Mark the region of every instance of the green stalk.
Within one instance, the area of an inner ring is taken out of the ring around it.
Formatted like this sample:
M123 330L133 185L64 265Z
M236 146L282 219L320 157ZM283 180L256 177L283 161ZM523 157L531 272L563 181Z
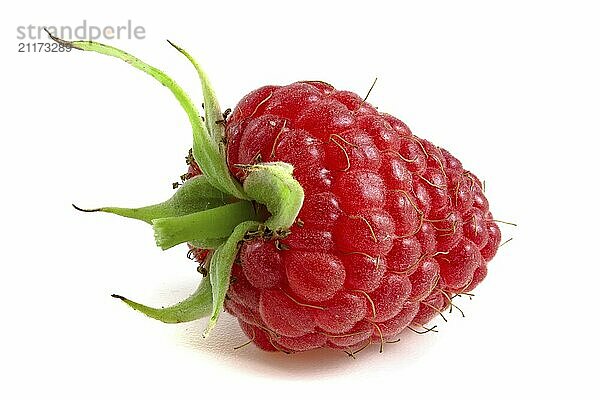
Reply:
M257 216L254 207L250 202L242 201L235 203L178 217L161 218L152 220L156 242L158 246L165 250L179 244L196 240L226 239L230 236L236 226L245 221L256 220Z

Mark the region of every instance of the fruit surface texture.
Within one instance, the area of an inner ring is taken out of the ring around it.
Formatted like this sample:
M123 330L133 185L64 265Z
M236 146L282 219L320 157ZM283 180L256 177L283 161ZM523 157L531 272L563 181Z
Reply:
M448 307L453 296L471 291L487 275L487 264L499 248L500 232L488 208L481 181L448 152L414 135L402 121L390 115L381 113L354 93L337 90L323 82L299 82L284 86L266 86L253 91L241 100L227 121L227 163L232 174L243 183L245 176L244 166L261 162L282 161L294 165L294 175L305 191L304 204L288 236L276 241L257 239L243 242L232 272L232 279L225 305L227 311L237 317L243 330L256 345L265 350L300 351L326 346L338 349L354 350L369 344L393 340L408 326L422 331L427 323ZM189 174L200 173L194 163Z

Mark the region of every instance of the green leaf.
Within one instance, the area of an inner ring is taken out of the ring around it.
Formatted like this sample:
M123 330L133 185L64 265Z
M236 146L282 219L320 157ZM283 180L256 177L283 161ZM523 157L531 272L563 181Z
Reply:
M225 243L216 249L210 261L209 275L211 283L213 289L212 293L213 301L211 316L203 334L205 338L217 323L219 316L223 309L226 294L229 288L231 271L238 251L239 242L242 241L247 232L257 230L261 224L254 221L247 221L239 224L234 230Z
M165 323L176 323L187 322L199 319L209 315L212 311L212 301L211 284L209 278L203 278L196 291L186 299L175 305L163 308L152 308L130 300L122 296L113 294L112 296L121 300L132 308L150 317Z
M165 250L179 244L187 242L215 240L224 240L229 236L237 225L244 221L253 220L258 219L252 203L245 201L238 202L207 210L178 217L161 218L152 220L157 245Z
M47 31L52 39L66 47L87 51L91 51L121 59L130 65L150 75L171 91L187 114L192 127L193 135L193 151L194 157L213 186L226 193L240 199L247 199L240 184L231 176L217 141L213 140L200 116L199 112L188 95L175 81L162 71L123 51L111 46L91 41L68 41L55 37Z

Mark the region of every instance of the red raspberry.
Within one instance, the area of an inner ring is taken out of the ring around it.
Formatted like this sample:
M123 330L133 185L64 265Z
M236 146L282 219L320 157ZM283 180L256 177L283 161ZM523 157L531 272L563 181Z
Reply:
M485 276L488 263L500 243L499 230L489 211L480 181L447 151L413 135L403 122L378 111L355 94L337 90L322 82L298 82L284 87L265 86L250 93L240 101L227 123L227 160L231 173L244 180L244 171L236 166L273 161L291 162L295 167L294 175L305 191L305 203L289 236L282 240L284 250L277 249L275 242L260 239L244 242L240 251L238 271L230 289L237 292L226 300L226 309L238 318L244 331L260 348L268 350L301 351L323 346L352 350L365 344L393 339L408 326L420 327L449 306L447 298L473 289ZM260 302L250 321L245 315L256 305L256 297Z
M229 116L222 114L205 74L187 52L176 46L195 66L203 85L205 114L202 118L188 96L174 81L159 70L120 50L92 42L68 42L52 37L65 46L112 55L153 76L173 92L187 114L194 132L193 149L187 157L188 171L174 196L166 202L136 209L108 207L87 211L105 211L151 223L157 244L164 249L187 242L191 248L189 257L201 263L199 271L208 276L188 299L168 308L151 308L115 295L133 308L164 322L175 323L211 316L205 335L211 330L223 308L238 318L242 330L262 350L294 352L323 347L352 351L396 338L406 328L432 330L422 326L451 305L451 297L473 290L487 275L487 265L499 248L500 232L489 210L480 180L445 150L413 135L403 121L378 111L354 93L336 90L324 82L299 82L284 86L264 86L245 96Z

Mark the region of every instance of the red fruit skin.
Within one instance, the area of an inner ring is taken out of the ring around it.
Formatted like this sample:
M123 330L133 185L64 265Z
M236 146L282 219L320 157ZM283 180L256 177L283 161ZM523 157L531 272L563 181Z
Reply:
M282 270L282 256L275 246L273 242L258 239L251 242L244 242L240 250L239 256L241 261L241 264L244 275L250 284L258 289L277 288L283 283L284 277Z
M345 278L345 271L344 266L340 260L335 256L327 253L302 251L290 251L285 254L286 272L289 287L292 293L302 300L313 302L322 302L330 299L343 287Z
M296 223L278 248L272 243L259 238L242 244L224 308L237 318L244 332L259 348L269 351L299 352L324 347L351 351L368 344L393 339L410 326L419 329L446 309L452 296L472 291L488 274L487 264L495 255L501 240L500 230L493 220L480 180L447 151L415 136L403 122L393 116L381 113L354 93L336 90L324 82L299 82L286 86L265 86L246 95L233 111L226 124L227 162L232 173L242 182L245 174L234 165L283 160L295 166L294 175L304 188L305 200ZM189 177L201 173L193 161L188 172ZM206 253L195 252L200 262Z

